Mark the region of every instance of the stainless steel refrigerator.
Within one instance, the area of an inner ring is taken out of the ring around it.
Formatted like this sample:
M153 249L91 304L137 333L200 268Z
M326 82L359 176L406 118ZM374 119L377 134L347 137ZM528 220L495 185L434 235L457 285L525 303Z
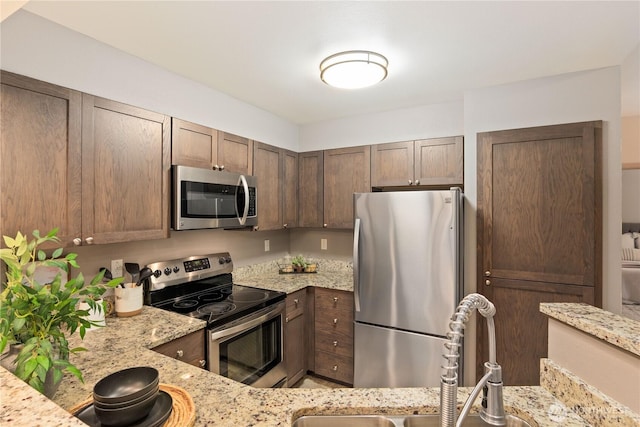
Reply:
M439 385L445 336L449 329L449 321L462 295L462 218L463 196L459 188L442 191L422 191L354 193L354 300L355 304L354 345L354 387L426 387Z

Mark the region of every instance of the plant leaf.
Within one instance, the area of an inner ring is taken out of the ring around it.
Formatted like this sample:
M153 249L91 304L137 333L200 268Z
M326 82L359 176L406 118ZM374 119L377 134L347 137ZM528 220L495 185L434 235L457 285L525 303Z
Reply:
M58 258L62 254L63 250L62 248L59 248L55 250L52 255L52 258Z

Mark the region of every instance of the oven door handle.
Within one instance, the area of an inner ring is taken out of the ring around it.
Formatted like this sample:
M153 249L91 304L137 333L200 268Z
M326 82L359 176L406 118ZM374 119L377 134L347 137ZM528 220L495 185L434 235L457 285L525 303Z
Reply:
M285 305L282 303L278 303L276 307L269 307L262 309L255 313L223 326L222 326L220 330L212 330L210 333L210 339L218 341L233 336L250 329L283 314Z

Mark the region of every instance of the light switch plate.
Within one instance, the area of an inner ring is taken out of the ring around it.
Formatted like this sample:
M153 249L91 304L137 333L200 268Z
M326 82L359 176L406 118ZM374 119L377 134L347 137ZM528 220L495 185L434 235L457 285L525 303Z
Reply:
M322 240L321 238L321 250L327 250L327 239L323 238Z
M270 250L270 242L267 238L265 241L264 239L264 248L265 252L269 252Z

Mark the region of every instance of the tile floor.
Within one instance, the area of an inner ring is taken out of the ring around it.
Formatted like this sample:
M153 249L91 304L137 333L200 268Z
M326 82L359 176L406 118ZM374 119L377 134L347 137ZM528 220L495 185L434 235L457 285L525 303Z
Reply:
M339 384L320 378L310 375L305 375L302 379L292 386L291 388L345 388L346 386Z

